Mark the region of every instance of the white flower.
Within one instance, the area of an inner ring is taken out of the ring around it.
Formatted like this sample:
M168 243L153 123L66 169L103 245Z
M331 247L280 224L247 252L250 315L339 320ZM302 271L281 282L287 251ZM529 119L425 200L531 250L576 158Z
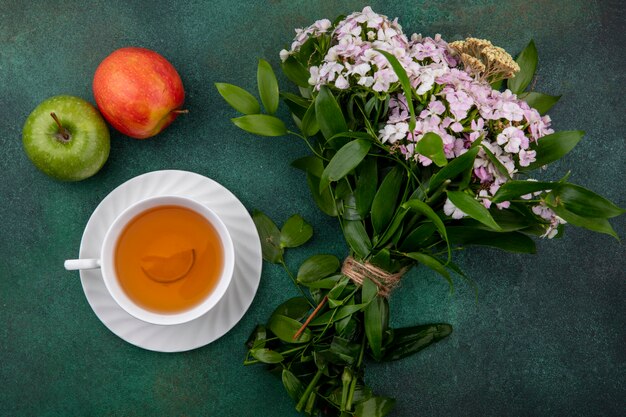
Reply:
M363 77L371 70L371 66L367 63L362 63L357 65L353 66L349 72L351 74L357 74Z
M398 77L392 69L388 68L381 70L377 71L374 75L374 79L375 83L372 87L373 91L384 92L388 91L391 83L398 81Z
M455 206L449 199L446 199L446 201L443 208L444 212L446 215L451 217L454 219L460 219L466 216L466 214Z
M335 83L336 88L341 89L346 89L349 87L349 83L343 75L339 75L336 80Z
M358 82L359 85L362 85L366 87L370 87L372 86L374 82L374 78L370 76L364 76L366 77L361 77Z
M290 55L290 52L285 49L282 49L279 54L281 61L284 62L287 60Z
M311 66L309 70L310 72L310 77L307 82L311 85L315 85L318 83L320 75L319 72L319 68L315 66Z
M379 132L379 136L382 143L388 142L392 144L401 139L406 138L408 131L408 123L402 122L395 124L388 124Z
M328 31L332 24L330 20L328 19L321 19L323 20L319 20L314 23L314 27L316 28L318 33L324 33Z

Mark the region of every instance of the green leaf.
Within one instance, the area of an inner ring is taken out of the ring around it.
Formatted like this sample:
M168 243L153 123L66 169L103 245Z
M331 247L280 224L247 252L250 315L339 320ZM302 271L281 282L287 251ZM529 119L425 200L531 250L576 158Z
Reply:
M289 370L284 368L282 372L282 381L285 389L294 402L298 402L304 390L302 384L298 378Z
M371 211L371 219L373 228L376 235L382 234L393 217L396 209L398 198L403 181L405 173L401 166L397 165L384 178L373 200Z
M335 256L331 255L314 255L303 262L298 270L297 281L303 283L309 283L331 276L339 269L340 263L339 259Z
M338 215L336 206L335 201L328 187L320 192L320 179L311 173L307 173L307 183L314 200L322 212L330 216L334 217Z
M332 158L324 170L320 182L320 191L328 186L333 181L337 181L343 178L359 164L365 157L369 151L372 143L366 140L359 139L351 141L341 148Z
M285 92L281 92L280 95L286 103L292 103L293 106L298 107L302 110L302 116L307 108L308 109L312 102L313 101L292 93ZM290 109L293 107L288 105Z
M392 361L404 358L414 354L435 343L445 338L451 334L452 330L452 326L448 324L429 324L402 328L393 330L393 338L391 343L385 347L385 351L383 361Z
M438 232L447 245L448 257L448 262L451 258L451 250L447 234L445 225L441 219L432 209L429 205L423 202L418 200L413 199L403 204L403 207L419 213L427 217L435 226Z
M449 285L452 292L453 290L453 282L451 278L449 273L441 262L437 259L427 254L420 252L413 252L405 254L406 256L417 261L422 264L438 273L445 278Z
M533 40L531 40L525 49L521 52L516 61L520 67L520 71L512 78L507 81L508 88L514 93L519 95L523 92L533 79L538 61L538 55L536 47Z
M536 161L532 163L527 167L521 167L520 171L534 170L557 160L561 158L573 149L583 137L584 133L583 131L561 131L543 137L530 147L537 152Z
M431 192L436 190L446 179L453 179L462 173L473 168L474 161L480 148L476 147L471 149L462 155L452 160L434 175L431 178L429 185L429 189Z
M415 149L416 152L432 160L437 166L441 167L446 165L447 161L443 147L443 141L440 136L432 132L427 132L417 143Z
M260 106L256 98L244 89L234 85L226 83L214 83L219 93L231 107L240 112L246 114L256 114L260 112Z
M513 232L503 233L487 231L470 227L459 226L457 227L448 227L447 231L451 242L455 244L472 245L492 247L511 252L524 253L536 253L536 248L535 243L531 238L524 234L519 232Z
M372 397L372 391L369 387L361 385L356 385L353 398L353 404L358 404L362 402L367 400ZM342 393L342 388L340 387L333 391L329 397L330 401L339 406L341 405ZM345 415L340 417L346 417Z
M375 158L366 158L357 168L357 179L355 192L356 210L363 219L369 215L371 206L376 194L378 184L377 171L377 164Z
M344 299L341 297L350 281L349 277L343 276L336 284L327 294L329 302L329 307L334 308L343 304Z
M323 172L324 168L322 160L316 156L311 155L311 156L302 157L292 162L291 165L296 168L320 178Z
M379 362L382 358L382 345L383 335L387 328L388 324L388 316L389 310L387 300L381 296L376 296L368 305L364 311L364 321L365 331L368 342L373 358Z
M492 83L491 84L492 89L500 91L503 85L504 81L502 79Z
M453 204L467 215L484 224L494 230L501 231L501 229L495 221L487 209L475 199L466 193L457 191L447 191L448 197Z
M339 336L334 336L331 342L329 350L342 358L346 363L351 364L355 363L359 355L360 349L360 344L352 342Z
M415 130L416 120L412 97L412 89L410 81L404 68L395 56L388 52L382 50L376 49L376 51L382 54L387 59L398 78L401 84L409 109L410 118L409 125L409 131L412 132Z
M315 112L320 129L324 137L328 139L339 133L346 132L348 129L346 122L340 107L328 87L322 85L315 101Z
M607 199L583 187L569 183L565 183L552 192L558 197L564 208L573 213L583 217L600 218L612 218L624 214L626 210L620 208Z
M293 56L289 56L281 65L283 72L287 77L290 80L296 84L301 87L309 87L308 80L310 76L309 71L296 59Z
M391 239L398 233L400 233L403 225L402 223L408 211L406 208L400 207L396 212L391 222L385 231L380 237L376 244L376 248L384 247L388 242Z
M369 134L364 132L357 132L348 131L340 133L333 136L327 140L327 147L334 149L339 149L349 142L353 139L361 139L370 141L374 140L378 140L377 137L373 137Z
M360 304L344 305L336 309L332 309L328 311L322 315L317 317L310 322L308 326L326 326L329 322L333 323L343 319L361 310L370 304L362 303Z
M400 246L400 250L405 251L416 251L422 248L422 246L433 234L437 229L433 223L429 222L421 225L409 233Z
M580 216L568 210L561 206L551 206L554 212L560 217L572 225L588 229L593 231L610 235L619 240L619 237L606 218L593 218Z
M426 325L402 328L394 331L394 342L386 353L385 357L385 361L392 361L404 358L414 354L437 342L449 336L452 332L452 326L448 324L429 324Z
M356 405L355 410L355 417L383 417L387 415L392 411L395 406L396 399L384 397L377 396L373 396L367 400Z
M361 220L363 219L356 209L356 201L354 193L350 193L342 198L342 206L343 208L342 213L342 217L347 220Z
M285 359L281 353L265 348L260 348L258 349L254 349L250 350L251 355L256 359L263 363L269 364L273 364L282 362Z
M301 128L303 135L307 137L311 137L315 135L320 130L315 113L315 106L313 102L307 110L303 117L302 121Z
M280 245L280 231L271 219L260 211L255 210L253 213L252 218L258 231L261 242L263 258L268 262L279 263L283 261L283 250Z
M369 254L372 248L372 243L361 221L354 221L346 220L343 224L343 230L346 241L354 253L361 259L365 259Z
M537 225L537 220L536 216L526 202L520 203L514 203L511 204L509 209L502 209L492 208L490 212L495 221L501 228L503 232L528 230L528 228ZM476 224L469 226L474 226L478 228L482 228L486 230L491 230L482 224L471 219L463 219L462 224L473 222Z
M260 97L267 113L274 114L278 108L279 100L279 88L275 74L271 66L267 61L260 59L259 61L257 75L257 80Z
M528 181L522 180L515 180L513 181L508 181L500 187L492 199L492 203L498 203L511 200L530 193L558 188L561 183L551 182Z
M273 311L272 315L280 315L288 317L295 320L300 320L306 317L311 308L309 301L304 297L300 296L291 298L281 304Z
M270 331L281 340L288 343L304 343L310 340L312 335L310 329L306 328L298 339L293 338L302 325L300 322L288 317L282 315L274 314L271 317L267 325Z
M388 248L384 248L370 258L370 263L379 267L387 271L391 270L391 257L390 252Z
M291 248L300 246L307 242L313 236L313 230L311 225L305 222L301 216L296 214L290 217L283 226L280 233L280 243L281 247L287 247Z
M305 283L300 283L308 288L319 289L332 289L336 285L338 280L343 276L341 275L335 275L316 281Z
M265 347L266 340L267 338L267 334L266 329L264 325L257 325L249 337L245 344L248 349L252 349L261 348Z
M232 122L238 127L248 132L262 136L282 136L288 133L283 121L273 116L262 114L252 114L231 119Z
M619 237L607 219L601 218L591 218L581 217L562 208L554 209L555 213L572 225L585 228L593 231L610 235L619 241Z
M521 97L530 107L535 108L542 116L546 113L557 103L561 96L553 96L536 92L529 92Z

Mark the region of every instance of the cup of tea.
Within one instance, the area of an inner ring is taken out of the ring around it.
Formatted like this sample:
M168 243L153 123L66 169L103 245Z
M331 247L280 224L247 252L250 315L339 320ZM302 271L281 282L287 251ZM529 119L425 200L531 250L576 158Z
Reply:
M216 213L204 205L190 198L179 196L159 196L142 200L125 209L113 222L106 233L99 258L67 260L64 265L67 270L100 269L106 288L118 305L134 317L149 323L161 325L172 325L185 323L202 316L214 307L224 295L232 278L234 267L234 250L231 237L225 225Z

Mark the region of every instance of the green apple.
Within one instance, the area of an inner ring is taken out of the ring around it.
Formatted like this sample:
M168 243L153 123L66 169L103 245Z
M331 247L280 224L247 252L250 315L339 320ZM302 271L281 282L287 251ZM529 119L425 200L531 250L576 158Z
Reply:
M80 98L66 95L60 95L48 99L38 105L28 117L23 128L23 145L26 153L34 165L49 176L62 181L77 181L90 177L100 170L108 158L110 149L110 136L108 128L100 113L88 102Z

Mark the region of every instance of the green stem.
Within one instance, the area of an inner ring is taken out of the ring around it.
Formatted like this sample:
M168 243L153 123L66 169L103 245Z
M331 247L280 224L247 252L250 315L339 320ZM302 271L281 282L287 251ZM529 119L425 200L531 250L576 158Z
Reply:
M327 324L321 333L315 338L315 342L318 342L324 335L333 321L334 317L338 310L338 308L335 308Z
M351 410L353 401L354 394L358 378L358 374L360 374L360 369L364 357L365 345L366 337L362 336L361 348L358 360L356 365L356 369L357 375L353 379L350 386L346 403L345 410L350 411Z
M308 346L306 345L302 346L301 346L284 351L280 352L278 352L282 354L285 355L296 352ZM260 361L255 359L253 360L246 360L244 361L244 365L251 365L255 364L260 363Z
M442 184L437 190L435 190L433 194L426 201L427 204L431 205L431 203L437 199L443 192L447 190L447 186L451 183L451 179L446 179Z
M291 134L298 137L304 141L314 155L323 160L329 161L328 160L328 159L324 157L315 150L309 141L305 136L301 135L296 132L291 131L287 131L288 134Z
M307 387L296 406L296 411L301 412L303 408L306 404L309 397L311 393L317 384L323 373L322 369L318 369L317 373L315 375Z
M296 279L291 272L284 261L285 260L281 260L280 263L291 279L293 283L294 284L311 307L311 308L315 308L316 306L315 305L309 298L299 284L298 284Z

